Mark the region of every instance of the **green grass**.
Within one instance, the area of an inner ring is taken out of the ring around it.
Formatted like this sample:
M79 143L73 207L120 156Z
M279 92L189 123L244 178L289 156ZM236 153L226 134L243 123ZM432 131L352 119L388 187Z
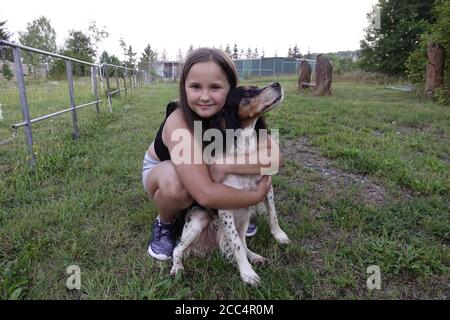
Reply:
M0 298L33 299L369 299L421 298L448 299L450 252L449 190L450 186L450 108L418 101L414 94L389 90L380 85L348 82L333 83L333 97L319 97L296 93L296 79L285 77L279 79L285 91L285 101L268 116L269 127L279 129L281 142L309 141L308 150L330 163L336 171L346 175L346 184L302 163L302 153L281 149L286 154L284 166L273 180L280 223L293 242L289 247L279 247L271 236L264 217L258 217L259 234L248 241L250 248L271 260L268 266L255 268L263 280L259 289L243 285L236 269L217 253L207 258L190 258L185 261L186 275L172 279L169 275L170 264L153 260L145 254L152 223L157 213L151 201L147 199L140 181L140 169L143 156L163 118L167 102L177 97L177 84L158 84L136 90L132 95L115 99L112 115L102 103L100 118L93 107L82 109L78 115L81 137L78 141L71 140L70 113L32 126L38 162L34 173L29 171L23 129L12 142L0 146ZM68 106L66 85L62 83L29 83L34 117ZM0 96L4 119L0 124L0 141L11 135L10 124L22 121L15 90L5 90ZM384 189L383 201L374 203L366 200L364 187L357 179L367 178ZM366 268L378 264L382 273L382 290L369 291L366 286ZM74 264L81 267L81 291L66 290L66 267ZM75 90L80 103L93 100L88 87L81 79ZM272 79L252 79L245 82L263 85Z

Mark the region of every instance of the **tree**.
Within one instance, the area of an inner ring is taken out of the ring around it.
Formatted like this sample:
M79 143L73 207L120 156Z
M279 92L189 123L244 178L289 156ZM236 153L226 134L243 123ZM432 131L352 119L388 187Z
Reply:
M253 58L259 58L258 48L256 46L253 53Z
M183 60L183 55L181 49L179 49L177 54L177 58L176 58L178 63L181 64Z
M103 64L108 64L120 66L121 64L120 60L117 56L113 55L110 56L107 51L103 51L103 52L100 56L100 63ZM114 76L115 70L114 68L108 68L108 77L112 77ZM118 75L119 77L123 77L123 71L122 69L118 69Z
M302 54L301 54L299 49L297 45L297 43L292 50L291 53L291 57L294 58L302 58Z
M119 43L121 48L124 55L124 64L127 60L127 45L123 38L120 38Z
M4 40L8 41L11 35L7 30L5 25L7 21L0 21L0 40Z
M391 75L403 75L406 69L405 64L408 57L419 42L421 34L425 31L429 23L433 22L433 16L431 10L435 0L379 0L377 6L380 10L380 27L374 24L378 10L374 10L367 15L370 23L366 31L365 39L361 41L360 67L367 71L376 71Z
M251 59L253 56L251 48L249 47L247 50L246 57L247 59Z
M138 63L139 69L145 70L149 72L154 73L158 56L156 51L152 50L152 49L149 43L144 49L144 51L142 54L140 58L140 62Z
M447 97L445 97L445 93L441 96L437 98L439 103L446 103L450 98L450 74L448 66L450 62L450 33L447 31L450 30L450 2L445 0L438 0L432 10L435 22L430 24L427 29L422 35L419 44L413 52L409 56L406 64L408 76L413 83L423 83L425 80L425 72L427 61L427 44L433 40L443 46L446 52L446 58L445 85L447 88Z
M239 57L239 53L238 48L236 42L234 45L232 57L234 59L238 59Z
M99 29L97 26L95 21L91 21L89 26L88 29L90 33L91 41L91 42L95 44L95 47L97 55L97 61L100 61L99 43L103 40L109 37L109 33L106 31L106 27L104 25L103 29Z
M228 43L225 49L225 51L230 58L232 58L232 53L230 47L230 46Z
M168 61L167 53L166 49L163 49L163 50L161 54L160 59L163 63L164 62Z
M127 58L125 66L128 68L135 68L136 58L137 53L133 51L131 44L128 48L126 55Z
M23 45L50 52L56 52L57 48L56 43L56 32L52 27L50 21L44 16L42 16L28 24L25 32L19 32L19 42ZM44 63L49 63L53 60L50 57L34 53L24 52L23 57L24 62L31 65L31 69L34 76L36 75L36 69L39 63L46 62Z
M65 47L62 51L64 55L80 60L87 62L92 63L94 62L95 52L93 45L89 36L85 34L81 31L71 30L68 37L65 42ZM72 69L75 75L84 76L90 71L90 66L82 64L77 63L73 63Z
M12 51L11 48L5 46L1 46L3 47L0 47L0 55L2 62L2 67L1 71L0 71L3 75L8 81L12 79L13 75L11 70L8 64L8 61L13 61ZM11 35L7 30L5 25L7 21L0 21L0 39L3 40L9 41L9 39Z
M191 54L194 50L193 45L190 45L186 54L187 55Z
M290 58L292 57L292 50L290 46L289 47L287 57Z

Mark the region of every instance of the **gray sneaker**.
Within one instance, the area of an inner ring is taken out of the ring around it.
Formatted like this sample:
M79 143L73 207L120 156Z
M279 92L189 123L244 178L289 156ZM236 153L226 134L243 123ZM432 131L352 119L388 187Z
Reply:
M167 224L160 222L159 217L158 217L153 226L152 238L150 242L148 247L148 251L149 255L158 260L167 260L172 258L172 254L175 246L176 234L176 227L175 223Z

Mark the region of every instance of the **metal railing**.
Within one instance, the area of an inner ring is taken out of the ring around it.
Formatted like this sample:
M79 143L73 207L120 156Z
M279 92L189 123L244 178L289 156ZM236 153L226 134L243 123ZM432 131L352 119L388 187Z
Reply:
M23 117L23 121L12 125L13 129L24 127L28 151L30 158L30 164L33 168L36 162L36 158L33 149L33 143L32 124L41 121L70 112L72 116L72 122L73 130L72 135L73 139L78 139L80 135L77 116L77 109L95 105L98 116L100 113L99 103L105 101L99 98L99 94L97 84L97 73L100 77L100 82L103 86L103 77L106 81L106 97L108 104L109 110L112 114L112 96L117 93L120 97L122 90L127 94L132 89L140 87L144 79L143 71L110 64L96 64L80 60L70 57L29 47L6 41L0 39L0 46L7 46L12 48L14 60L16 78L18 86L20 103ZM67 79L69 84L68 89L70 100L70 107L62 110L30 119L28 102L21 54L21 50L65 60L66 62ZM75 100L74 85L72 67L73 62L89 66L91 67L91 71L92 89L96 100L76 106ZM109 68L114 68L114 76L117 88L116 90L111 91L109 72ZM121 89L119 85L119 78L118 69L122 69L123 88Z

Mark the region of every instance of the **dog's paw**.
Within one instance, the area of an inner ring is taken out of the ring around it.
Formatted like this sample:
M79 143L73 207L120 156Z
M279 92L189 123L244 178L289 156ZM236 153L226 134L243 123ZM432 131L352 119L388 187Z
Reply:
M171 276L175 276L179 273L184 273L184 268L182 264L177 264L179 265L174 265L171 270L170 273Z
M269 261L270 260L266 258L257 254L253 254L249 259L250 262L255 265L264 265L268 263Z
M286 245L291 243L290 239L289 238L285 232L281 230L278 231L273 233L273 235L276 241L281 244Z
M261 281L259 276L254 272L255 271L251 269L247 271L241 273L241 277L244 282L248 284L253 286L257 286L259 285Z

